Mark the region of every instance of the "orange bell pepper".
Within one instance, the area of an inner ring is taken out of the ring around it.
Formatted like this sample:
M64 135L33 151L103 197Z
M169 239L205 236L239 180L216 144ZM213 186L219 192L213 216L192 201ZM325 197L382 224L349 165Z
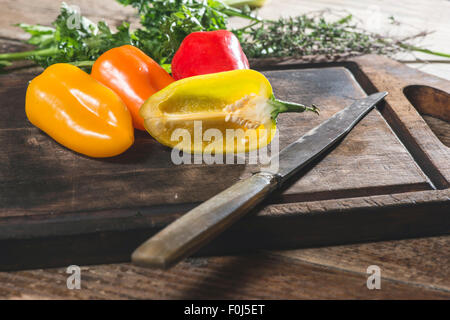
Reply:
M145 130L144 125L144 119L140 116L139 111L143 103L152 95L165 87L175 81L161 66L139 49L130 45L126 45L108 50L97 59L92 67L91 76L113 90L120 96L127 106L131 113L134 127L140 130Z
M91 157L108 157L118 155L130 147L134 141L134 131L130 114L126 106L117 94L97 81L80 69L70 64L59 63L50 66L45 71L30 82L26 94L26 114L30 122L45 132L59 143L75 151Z

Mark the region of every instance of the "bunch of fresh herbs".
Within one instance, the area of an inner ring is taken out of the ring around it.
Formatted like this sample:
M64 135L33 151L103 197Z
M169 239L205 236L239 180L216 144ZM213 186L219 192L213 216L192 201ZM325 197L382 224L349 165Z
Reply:
M283 18L275 21L260 19L253 15L248 6L231 7L227 3L234 4L236 0L115 0L124 5L136 8L140 18L140 27L132 31L128 22L124 22L113 32L105 22L94 23L79 14L74 8L63 3L60 14L50 27L37 25L17 24L31 36L27 43L37 46L35 50L25 52L0 54L0 67L10 65L12 61L28 59L43 67L60 62L67 62L82 67L89 68L100 55L109 49L126 44L130 44L136 46L169 70L172 58L184 38L192 32L228 29L228 18L233 17L240 17L249 21L247 26L237 29L231 29L238 37L246 54L250 58L325 55L331 58L346 55L354 55L368 53L390 54L401 51L419 51L446 56L450 56L414 46L406 41L396 40L380 36L358 28L353 24L352 16L348 15L337 21L329 22L322 16L313 16L303 15L292 18Z

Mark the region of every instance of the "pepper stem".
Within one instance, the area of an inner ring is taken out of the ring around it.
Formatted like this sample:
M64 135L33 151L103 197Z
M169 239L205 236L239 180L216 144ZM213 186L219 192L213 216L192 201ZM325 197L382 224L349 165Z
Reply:
M279 113L290 112L298 112L311 111L317 114L319 114L319 109L314 105L310 106L306 106L301 104L290 102L288 102L277 99L273 96L268 100L268 103L272 106L272 110L271 115L273 119L276 119Z

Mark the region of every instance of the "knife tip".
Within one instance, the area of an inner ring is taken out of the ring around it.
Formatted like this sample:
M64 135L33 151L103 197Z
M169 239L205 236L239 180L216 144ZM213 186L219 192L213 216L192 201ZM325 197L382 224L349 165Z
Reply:
M381 91L383 92L379 92L372 94L375 96L379 96L379 99L381 99L387 96L388 94L388 92L386 91Z

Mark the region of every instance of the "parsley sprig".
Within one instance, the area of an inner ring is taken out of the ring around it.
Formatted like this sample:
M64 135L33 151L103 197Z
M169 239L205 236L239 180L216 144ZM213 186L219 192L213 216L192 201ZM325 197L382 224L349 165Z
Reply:
M8 66L15 60L31 60L43 67L56 63L65 62L89 69L97 58L109 49L126 44L137 46L168 70L173 56L184 38L192 32L228 29L228 18L239 17L248 20L248 25L238 29L231 29L238 37L246 54L250 58L324 55L330 58L356 54L373 53L390 55L400 51L419 51L446 57L450 55L433 51L415 46L409 42L412 38L402 41L380 36L358 28L353 22L353 17L348 15L334 22L327 21L322 15L303 15L291 18L282 18L274 21L260 19L253 14L248 6L231 7L226 3L235 4L235 0L115 0L125 6L134 6L140 18L140 27L132 31L128 22L123 22L113 32L103 20L96 24L81 15L72 7L62 2L61 10L52 27L37 25L17 24L32 37L26 42L35 46L35 50L23 52L0 54L0 68ZM77 23L74 27L74 18Z

